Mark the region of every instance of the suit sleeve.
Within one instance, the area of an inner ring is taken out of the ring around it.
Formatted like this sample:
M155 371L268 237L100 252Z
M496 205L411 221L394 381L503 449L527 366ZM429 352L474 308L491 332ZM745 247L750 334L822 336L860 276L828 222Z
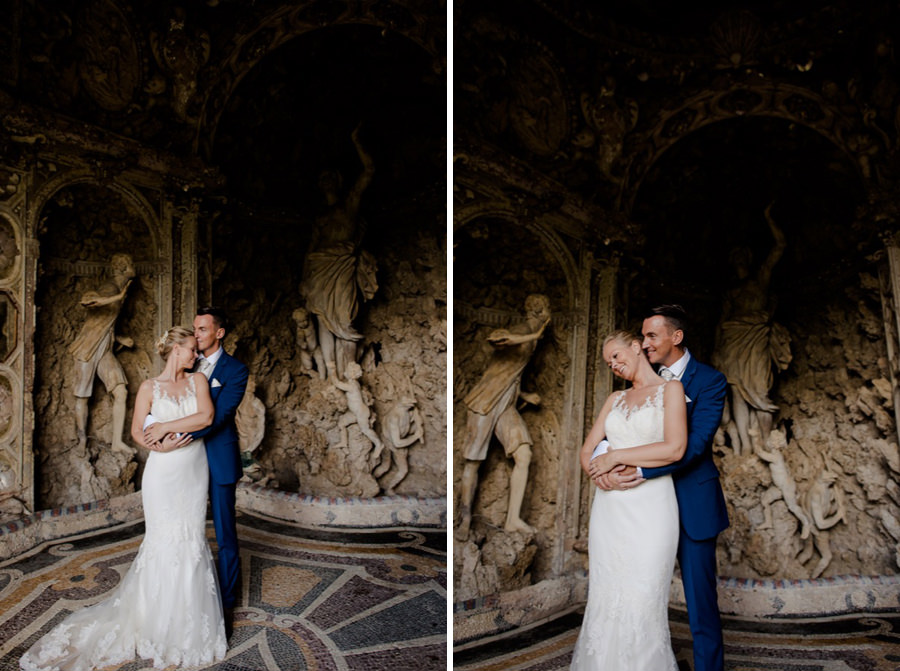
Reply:
M706 455L711 449L712 441L720 424L727 390L727 380L721 372L714 370L705 382L700 391L692 401L695 405L690 420L687 446L683 457L678 461L662 467L641 469L645 478L653 478L669 474L691 466Z
M215 409L213 422L210 426L192 433L193 438L202 438L214 435L230 422L234 421L237 408L241 402L248 382L249 370L245 365L238 363L235 372L227 378L214 404Z

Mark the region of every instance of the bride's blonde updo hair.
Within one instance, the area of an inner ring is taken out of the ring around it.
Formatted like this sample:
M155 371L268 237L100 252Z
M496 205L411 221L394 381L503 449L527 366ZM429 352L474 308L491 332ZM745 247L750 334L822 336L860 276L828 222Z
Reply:
M611 342L617 341L627 346L630 346L632 342L637 341L640 343L641 339L633 331L622 329L611 332L609 335L607 335L602 344L601 351Z
M187 338L194 336L193 330L180 326L174 326L166 331L158 340L156 344L157 350L160 356L166 361L174 346L183 344Z

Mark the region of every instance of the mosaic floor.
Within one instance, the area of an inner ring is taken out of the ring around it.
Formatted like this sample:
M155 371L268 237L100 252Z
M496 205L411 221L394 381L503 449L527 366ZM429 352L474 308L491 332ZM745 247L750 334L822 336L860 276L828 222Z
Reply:
M206 668L221 671L426 671L446 669L446 536L444 531L403 530L346 532L311 531L241 513L238 530L241 544L243 596L235 611L234 631L226 660ZM135 556L143 531L143 523L131 524L56 541L0 565L0 671L18 670L18 659L28 647L70 611L99 600L115 586ZM153 668L146 659L115 667L123 671ZM215 538L208 524L208 536Z
M900 671L900 613L882 615L870 614L852 617L764 622L725 618L725 671ZM575 613L510 638L496 640L471 649L456 651L453 656L454 671L567 671L581 622L581 613ZM670 617L673 645L680 668L685 671L691 668L691 643L686 614L671 610Z

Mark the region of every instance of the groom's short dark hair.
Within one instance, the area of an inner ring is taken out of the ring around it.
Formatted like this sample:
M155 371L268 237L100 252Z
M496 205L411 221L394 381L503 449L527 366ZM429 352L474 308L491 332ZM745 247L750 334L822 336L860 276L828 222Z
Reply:
M664 304L652 308L646 318L654 316L662 316L673 331L680 330L686 335L688 322L687 313L681 305L675 304Z
M207 306L198 308L197 313L198 316L207 315L211 316L217 328L223 328L227 333L230 327L226 313L221 307L215 306Z

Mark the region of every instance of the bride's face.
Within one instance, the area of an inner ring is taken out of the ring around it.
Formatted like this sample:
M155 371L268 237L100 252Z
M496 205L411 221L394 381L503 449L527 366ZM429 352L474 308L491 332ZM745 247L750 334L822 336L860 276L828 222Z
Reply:
M604 359L615 375L627 380L632 380L637 371L637 368L640 346L638 342L634 341L627 343L617 340L613 340L604 347L603 354Z
M178 369L192 369L198 355L197 346L197 340L193 337L188 337L180 344L176 344L173 349L172 355L176 357L176 361Z

